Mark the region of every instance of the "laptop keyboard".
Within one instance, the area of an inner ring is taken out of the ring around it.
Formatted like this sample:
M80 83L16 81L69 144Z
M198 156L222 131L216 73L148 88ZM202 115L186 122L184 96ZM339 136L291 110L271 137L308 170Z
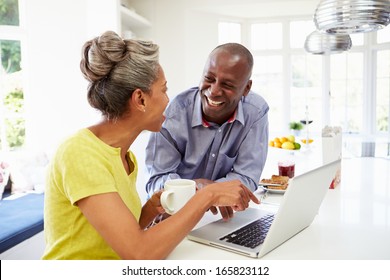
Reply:
M274 214L269 214L245 226L244 226L237 230L225 236L220 238L220 240L224 240L228 242L247 247L254 248L263 243L265 238L272 223L274 218Z

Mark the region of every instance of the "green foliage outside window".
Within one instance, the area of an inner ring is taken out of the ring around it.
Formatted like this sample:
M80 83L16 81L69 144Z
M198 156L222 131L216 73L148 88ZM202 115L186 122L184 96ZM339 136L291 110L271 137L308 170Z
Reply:
M24 111L24 96L22 86L21 76L18 72L22 70L20 66L21 58L21 46L19 40L4 40L0 37L0 56L1 60L0 69L0 73L2 81L6 81L0 92L0 105L4 114L1 116L0 123L0 149L7 147L14 149L23 145L25 140L25 120L23 115ZM19 26L19 5L18 0L0 0L0 25L15 26ZM12 80L12 82L6 82Z
M6 122L7 132L7 136L6 134L8 144L11 149L12 149L23 146L25 139L25 120L21 118L16 118L18 119L11 119L13 120L8 119L4 122Z
M6 109L12 112L19 113L23 113L24 105L24 97L22 89L15 89L15 91L11 92L5 97L4 101L4 105Z
M20 64L21 58L20 41L0 40L0 50L2 67L6 73L13 73L21 70Z
M9 147L12 149L23 146L25 139L25 119L17 115L24 112L24 98L22 89L15 89L15 91L10 92L4 99L4 107L6 111L10 112L9 116L14 116L12 117L6 117L4 121L6 137L7 142Z
M7 25L18 26L19 24L19 13L18 0L0 0L0 25Z
M378 131L382 131L385 132L389 131L389 125L388 127L389 121L387 116L382 116L384 117L379 118L377 122L378 124Z

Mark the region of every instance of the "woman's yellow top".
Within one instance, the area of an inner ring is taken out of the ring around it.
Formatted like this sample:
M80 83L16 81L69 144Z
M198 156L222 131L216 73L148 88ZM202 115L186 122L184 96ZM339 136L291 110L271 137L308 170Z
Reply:
M117 255L88 221L77 206L75 202L92 195L113 192L117 192L138 221L143 207L136 189L136 181L138 168L135 156L130 150L127 157L132 161L134 168L130 175L126 174L120 155L121 150L107 145L98 138L88 129L82 129L63 143L58 149L49 167L46 183L44 215L44 226L46 246L42 259L120 259ZM110 211L110 209L96 209L96 211Z

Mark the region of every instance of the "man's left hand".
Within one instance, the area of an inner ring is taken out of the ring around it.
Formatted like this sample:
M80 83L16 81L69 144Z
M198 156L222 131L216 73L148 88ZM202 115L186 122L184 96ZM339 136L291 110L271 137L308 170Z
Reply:
M234 214L232 207L226 206L221 206L219 207L218 207L223 219L226 220L228 220L232 218ZM217 215L218 213L217 207L214 206L209 209L214 215Z

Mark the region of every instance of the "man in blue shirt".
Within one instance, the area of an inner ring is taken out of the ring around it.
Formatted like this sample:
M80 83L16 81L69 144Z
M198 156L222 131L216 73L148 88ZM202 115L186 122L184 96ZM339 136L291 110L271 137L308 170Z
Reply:
M165 115L166 119L160 132L151 134L146 150L146 166L150 174L150 178L145 188L149 195L162 188L166 179L185 178L195 180L199 188L210 183L238 179L251 190L255 191L265 164L268 150L268 104L263 98L250 90L252 85L251 75L253 66L253 58L250 52L242 45L235 43L229 43L217 47L209 55L199 87L193 87L178 95L171 101L166 110ZM232 216L233 212L230 208L220 207L221 214L226 219ZM217 209L211 209L215 214Z

